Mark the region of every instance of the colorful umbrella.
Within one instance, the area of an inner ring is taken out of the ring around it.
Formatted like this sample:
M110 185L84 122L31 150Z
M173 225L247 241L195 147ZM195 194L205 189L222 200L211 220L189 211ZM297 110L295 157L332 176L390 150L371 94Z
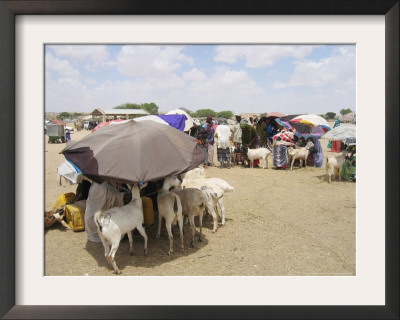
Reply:
M289 115L280 118L276 118L275 121L282 126L287 128L296 130L295 134L300 138L302 137L306 139L310 137L314 137L318 139L322 137L327 131L332 130L326 120L319 116L313 115Z
M339 126L335 127L324 135L323 134L322 138L334 141L341 140L351 139L355 139L356 137L356 126L353 124L342 124Z
M325 130L328 131L331 129L327 121L322 117L315 114L303 114L305 115L300 115L292 119L291 122L296 122L305 124L314 127L320 126L327 129Z
M108 125L75 142L69 144L61 153L80 170L82 174L96 182L113 181L125 183L135 183L160 180L168 176L183 173L196 167L205 161L205 153L194 138L170 126L161 124L154 121L138 121L132 120L116 125Z

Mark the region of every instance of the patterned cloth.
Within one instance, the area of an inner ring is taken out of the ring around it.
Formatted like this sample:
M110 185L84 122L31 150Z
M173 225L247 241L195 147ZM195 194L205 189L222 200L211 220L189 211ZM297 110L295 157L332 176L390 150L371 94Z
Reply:
M283 131L273 136L273 145L276 146L282 145L287 146L293 146L294 144L294 132L291 130L283 130Z
M244 163L245 159L245 154L241 152L237 152L241 150L241 143L235 142L234 143L235 150L234 155L234 161L237 165L238 162Z
M286 145L275 145L273 149L273 165L276 167L283 167L287 165L289 161L289 157Z
M228 161L226 162L230 163L231 156L230 153L230 149L228 148L225 149L221 148L217 148L217 157L219 162L221 162Z

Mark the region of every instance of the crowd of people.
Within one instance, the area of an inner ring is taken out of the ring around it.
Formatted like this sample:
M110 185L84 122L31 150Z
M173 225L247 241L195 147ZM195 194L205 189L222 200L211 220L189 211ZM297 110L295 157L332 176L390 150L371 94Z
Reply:
M206 118L204 123L195 124L189 133L197 139L205 153L206 159L203 164L206 169L210 166L214 166L213 156L214 152L214 144L216 141L217 151L217 158L220 168L231 168L232 165L241 165L244 167L250 167L246 160L246 155L247 149L267 148L271 150L273 154L273 164L276 169L287 169L289 161L288 148L296 146L300 147L304 147L309 140L313 141L314 147L307 160L307 166L323 167L323 153L321 145L318 138L310 137L306 140L300 135L296 135L295 129L281 126L276 122L274 118L263 116L259 119L255 117L243 118L238 114L234 114L235 120L233 124L229 125L227 119L222 118L218 119L213 119L211 115ZM254 160L253 167L259 167L259 160Z

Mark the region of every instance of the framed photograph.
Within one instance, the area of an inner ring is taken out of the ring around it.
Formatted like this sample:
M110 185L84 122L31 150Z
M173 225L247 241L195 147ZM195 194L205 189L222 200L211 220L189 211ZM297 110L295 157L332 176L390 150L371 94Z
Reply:
M3 45L0 49L1 67L0 98L4 119L1 146L4 151L0 166L4 184L1 201L3 222L1 226L2 246L0 315L5 318L227 318L327 318L348 319L361 317L378 319L399 317L398 256L398 172L399 66L399 1L323 1L237 1L219 0L210 2L198 1L90 1L0 1L1 38ZM356 268L352 275L268 276L185 276L181 273L176 276L123 277L70 276L66 273L48 276L44 271L43 201L44 196L43 115L45 100L45 45L86 44L126 44L256 45L264 44L295 45L343 44L356 47L357 152L357 179Z

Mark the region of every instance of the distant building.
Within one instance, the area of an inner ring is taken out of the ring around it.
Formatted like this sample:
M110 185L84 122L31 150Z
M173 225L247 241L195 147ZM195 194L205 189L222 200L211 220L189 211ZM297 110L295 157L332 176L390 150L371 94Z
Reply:
M92 117L101 117L103 122L108 121L106 120L110 118L113 119L124 118L126 119L135 118L135 117L148 115L150 114L146 111L141 109L117 109L103 110L99 108L96 109L91 112Z

